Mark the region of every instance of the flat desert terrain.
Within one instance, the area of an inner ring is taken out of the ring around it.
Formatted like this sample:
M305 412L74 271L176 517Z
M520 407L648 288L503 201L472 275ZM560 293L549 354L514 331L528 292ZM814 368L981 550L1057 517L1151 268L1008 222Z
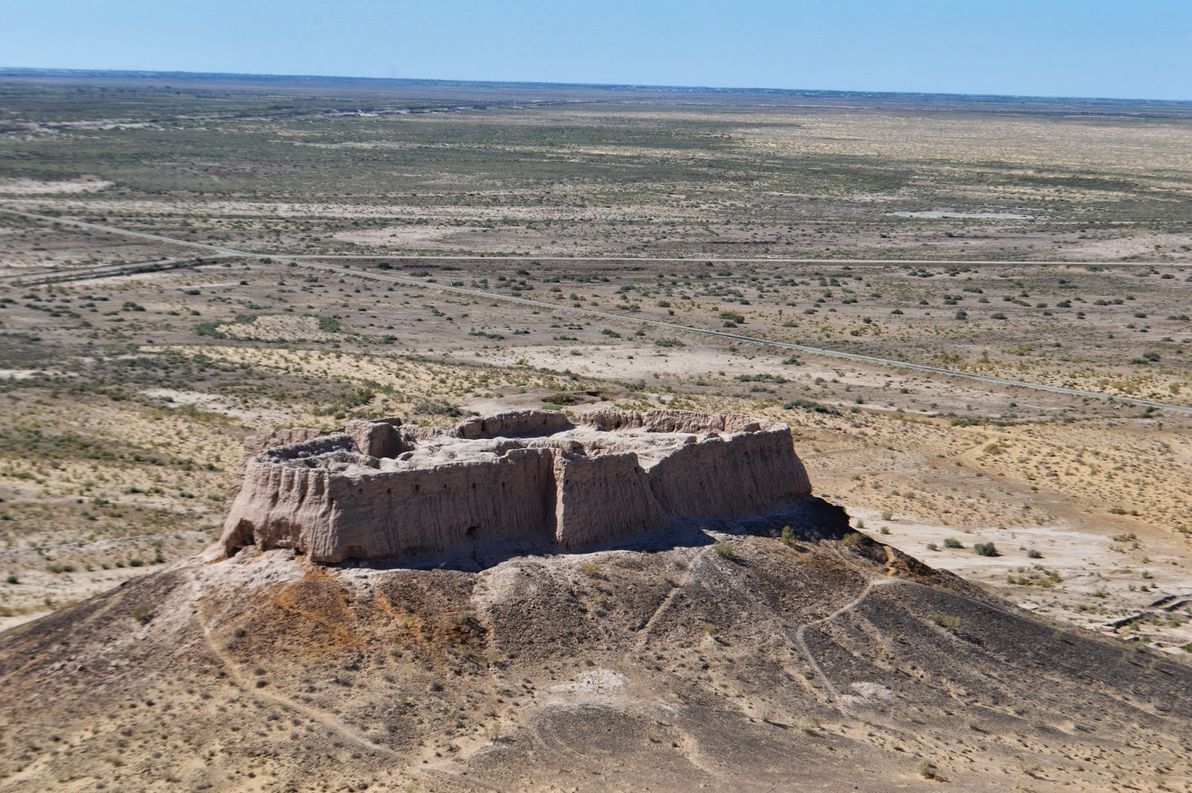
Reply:
M287 82L187 77L4 75L0 88L0 627L14 627L193 556L216 540L248 433L292 426L339 427L349 418L392 414L431 426L508 408L668 407L767 416L789 424L818 495L846 508L856 530L1055 624L1151 650L1182 666L1192 655L1192 105L1176 103L458 85L372 81ZM1173 790L1158 771L1142 787Z

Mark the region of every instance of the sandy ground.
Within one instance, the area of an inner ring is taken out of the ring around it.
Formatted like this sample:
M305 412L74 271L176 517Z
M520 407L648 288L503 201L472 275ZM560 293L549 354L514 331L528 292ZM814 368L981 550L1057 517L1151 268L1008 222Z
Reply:
M26 178L0 178L0 194L20 196L53 195L64 195L99 192L112 186L112 182L95 177L83 177L76 179L68 179L49 181Z

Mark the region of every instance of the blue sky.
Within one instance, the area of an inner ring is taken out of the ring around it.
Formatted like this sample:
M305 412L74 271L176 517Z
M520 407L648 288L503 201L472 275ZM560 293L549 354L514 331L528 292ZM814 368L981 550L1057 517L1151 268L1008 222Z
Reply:
M722 0L609 0L601 3L560 0L149 0L0 0L0 66L133 69L529 81L649 84L1192 99L1192 0Z

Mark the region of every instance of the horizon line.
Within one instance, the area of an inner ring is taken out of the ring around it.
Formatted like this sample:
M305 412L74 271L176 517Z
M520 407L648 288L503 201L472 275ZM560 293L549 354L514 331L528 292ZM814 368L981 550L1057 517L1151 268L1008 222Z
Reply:
M0 66L0 76L69 75L90 75L101 74L146 77L178 77L239 78L347 81L439 85L539 88L578 88L614 90L700 92L730 92L790 95L838 95L908 97L957 97L1004 100L1043 100L1140 103L1174 105L1192 105L1192 99L1163 99L1136 97L1081 96L998 93L972 93L945 91L786 88L751 86L678 85L641 83L560 82L545 80L488 80L453 78L389 77L349 75L199 71L172 69L154 69Z

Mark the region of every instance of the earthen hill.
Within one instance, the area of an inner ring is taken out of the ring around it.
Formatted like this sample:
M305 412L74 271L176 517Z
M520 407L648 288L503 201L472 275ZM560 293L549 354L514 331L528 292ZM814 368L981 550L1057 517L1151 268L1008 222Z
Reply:
M695 518L739 518L777 513L811 496L810 484L787 425L745 417L664 410L637 413L599 409L574 422L561 412L525 411L468 419L448 429L423 429L392 419L350 422L342 433L322 434L314 430L291 430L260 440L246 461L243 482L229 509L221 542L229 557L246 546L293 549L322 564L355 559L409 560L460 553L477 546L512 543L562 551L613 543Z

